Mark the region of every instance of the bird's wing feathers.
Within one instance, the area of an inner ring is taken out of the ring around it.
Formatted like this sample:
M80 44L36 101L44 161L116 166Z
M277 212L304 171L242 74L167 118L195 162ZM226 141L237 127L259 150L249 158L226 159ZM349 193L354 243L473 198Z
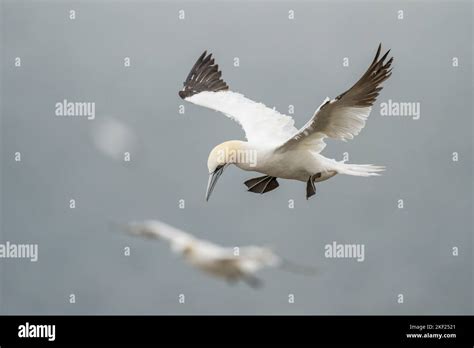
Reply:
M277 149L280 151L286 151L296 146L306 146L319 153L325 147L324 138L328 137L345 141L351 139L359 133L365 125L366 120L377 97L382 89L381 83L390 77L393 58L390 58L386 63L385 61L390 51L389 49L379 60L381 49L381 45L379 45L375 58L367 70L363 75L350 89L331 100L327 98L316 111L311 119L295 134Z
M189 102L221 112L241 125L245 132L248 141L269 144L280 144L294 134L297 130L294 126L294 121L292 117L282 114L271 108L265 106L264 104L253 101L238 93L230 91L227 85L221 78L221 73L211 54L207 55L205 51L195 64L184 83L184 87L179 93L180 97Z
M198 58L183 84L184 85L183 89L179 92L179 96L184 99L204 91L210 91L215 92L228 90L228 87L221 77L222 73L218 70L218 65L214 64L214 60L211 53L208 56L206 51Z
M178 241L192 241L196 239L193 236L181 230L159 221L153 220L149 220L142 222L134 222L129 224L129 230L131 234L149 238L152 239L162 239L166 240L171 243Z

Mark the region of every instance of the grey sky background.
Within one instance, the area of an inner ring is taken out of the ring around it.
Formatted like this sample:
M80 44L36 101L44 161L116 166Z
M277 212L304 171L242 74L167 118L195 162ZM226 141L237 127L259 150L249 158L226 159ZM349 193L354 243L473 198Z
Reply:
M287 1L112 2L1 1L2 34L2 211L1 240L16 243L39 243L39 261L0 259L1 314L473 314L472 174L472 1L423 2ZM177 112L182 100L176 95L196 58L206 49L212 51L230 88L285 113L294 104L297 127L303 125L326 96L334 97L352 85L369 66L379 42L392 50L394 70L360 135L348 143L329 141L323 155L341 160L344 152L350 152L349 162L385 165L388 171L380 178L337 176L317 186L317 195L306 202L304 183L281 180L279 189L261 196L246 192L243 182L256 175L230 167L222 176L209 202L204 202L208 152L221 141L245 138L239 126L218 113L186 103L184 116ZM133 238L111 227L111 223L155 218L222 245L268 245L293 262L319 267L319 276L307 277L272 269L261 272L265 286L257 291L242 284L231 286L192 269L169 251L167 244ZM139 139L130 163L117 162L97 151L90 134L104 118L113 118L127 125ZM63 100L96 102L96 119L55 117L55 104ZM365 243L365 261L324 258L324 246L331 243ZM380 103L389 101L421 103L421 119L380 116ZM123 57L131 57L132 67L124 68ZM68 209L71 197L77 200L77 209ZM178 20L178 10L185 9L186 20ZM186 305L177 303L181 292L186 295ZM14 67L14 57L21 57L22 67ZM23 155L20 163L13 161L17 150ZM122 255L125 246L131 247L131 257ZM288 304L288 293L295 294L295 304ZM350 57L350 67L342 66L343 57ZM397 200L404 199L405 209L397 209ZM453 246L459 247L460 256L451 256ZM76 10L76 20L68 19L70 9ZM70 293L76 294L76 304L68 303ZM288 20L288 10L295 10L295 20ZM404 20L397 20L397 10L404 10ZM240 67L233 67L233 57L240 57ZM452 67L452 57L459 57L459 67ZM459 152L459 162L452 162L452 152ZM295 199L295 209L288 209L288 199ZM397 294L404 294L404 304L397 304ZM178 200L185 199L185 209L179 209Z

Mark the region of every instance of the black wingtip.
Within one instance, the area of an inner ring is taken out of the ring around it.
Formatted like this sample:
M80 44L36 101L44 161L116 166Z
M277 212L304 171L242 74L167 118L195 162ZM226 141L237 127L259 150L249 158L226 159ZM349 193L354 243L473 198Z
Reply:
M202 60L206 59L207 55L207 50L205 50L201 55L196 62L197 65L198 63L204 61Z
M382 62L385 60L390 52L390 48L382 57L380 60Z
M212 54L205 50L197 60L192 68L183 84L184 88L177 94L183 99L184 99L198 93L205 91L215 92L227 90L229 89L226 83L221 78L221 73L217 64L215 64L215 60L212 58Z
M378 58L380 55L382 47L382 43L379 43L379 45L377 49L376 54L373 60L372 64L375 64L377 62Z

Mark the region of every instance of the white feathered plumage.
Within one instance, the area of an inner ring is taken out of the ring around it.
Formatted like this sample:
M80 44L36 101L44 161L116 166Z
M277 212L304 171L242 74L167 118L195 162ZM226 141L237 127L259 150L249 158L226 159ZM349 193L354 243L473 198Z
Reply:
M162 222L154 220L150 220L142 222L133 222L128 225L128 229L131 234L152 239L163 239L170 243L171 249L176 253L182 256L184 260L193 266L213 276L227 280L229 282L244 281L253 287L257 287L261 285L261 280L254 275L263 268L274 267L281 267L294 272L311 274L313 269L295 265L277 256L270 248L255 246L238 247L238 254L234 248L220 246L211 242L197 238L192 235L174 227Z
M299 130L294 127L294 119L260 103L255 102L238 93L231 91L221 77L221 73L211 54L203 53L192 68L179 95L186 101L218 111L238 122L245 131L247 142L237 141L224 142L213 149L208 157L208 168L210 176L206 198L208 199L217 179L227 165L234 164L243 170L260 172L266 175L245 182L250 192L263 193L268 192L278 187L277 178L299 180L307 183L307 199L315 193L314 183L326 180L338 173L359 176L376 176L385 167L368 165L347 164L323 157L320 153L326 146L324 139L328 137L345 141L359 134L364 126L379 93L382 89L381 83L390 77L393 58L386 60L389 50L380 58L381 45L379 45L376 55L368 69L350 89L333 99L326 98L308 122ZM257 162L249 165L248 160L236 159L228 154L239 152L256 152ZM218 156L221 152L227 156Z

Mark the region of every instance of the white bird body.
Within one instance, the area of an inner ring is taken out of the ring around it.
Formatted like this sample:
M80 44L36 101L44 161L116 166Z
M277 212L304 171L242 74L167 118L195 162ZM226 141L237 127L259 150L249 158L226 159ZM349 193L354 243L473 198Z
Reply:
M254 171L274 177L301 181L306 182L310 176L316 173L325 173L318 181L323 181L334 175L340 168L339 163L334 160L325 157L306 148L299 148L285 152L275 152L275 149L261 148L250 143L244 145L252 151L256 151L257 155L256 166L251 166L247 163L235 163L236 166L243 170L250 171Z
M129 230L132 234L153 239L162 239L167 240L170 244L172 251L182 256L187 263L213 276L224 279L230 282L234 282L240 280L244 280L252 286L259 286L260 280L253 275L264 267L279 267L284 261L268 248L254 246L240 247L237 254L233 248L223 247L205 240L199 239L185 232L159 221L153 220L138 223L130 223Z
M208 159L208 166L210 178L206 195L207 200L225 166L232 164L246 171L254 171L267 175L244 182L251 192L262 193L268 192L279 186L276 179L281 178L307 182L307 198L315 194L314 182L324 181L337 174L360 176L376 176L385 168L381 166L349 164L324 157L321 152L326 146L324 139L328 137L345 141L359 134L365 124L377 96L382 88L380 84L391 75L391 65L393 58L384 63L389 51L380 59L381 44L373 61L366 72L354 86L334 99L326 98L317 109L311 119L300 129L295 128L293 118L249 99L239 93L229 91L227 85L221 78L221 74L210 55L206 56L206 52L199 58L189 74L179 95L186 101L221 112L241 125L244 130L248 141L228 141L218 145L211 152Z
M267 266L277 266L280 261L272 252L265 248L256 248L253 254L244 253L238 255L234 255L234 250L230 248L224 248L212 251L205 248L201 245L194 245L189 252L183 255L185 260L190 264L214 276L232 281L243 277L247 274L252 274ZM250 247L242 247L240 252L245 249ZM267 257L263 256L267 253Z

